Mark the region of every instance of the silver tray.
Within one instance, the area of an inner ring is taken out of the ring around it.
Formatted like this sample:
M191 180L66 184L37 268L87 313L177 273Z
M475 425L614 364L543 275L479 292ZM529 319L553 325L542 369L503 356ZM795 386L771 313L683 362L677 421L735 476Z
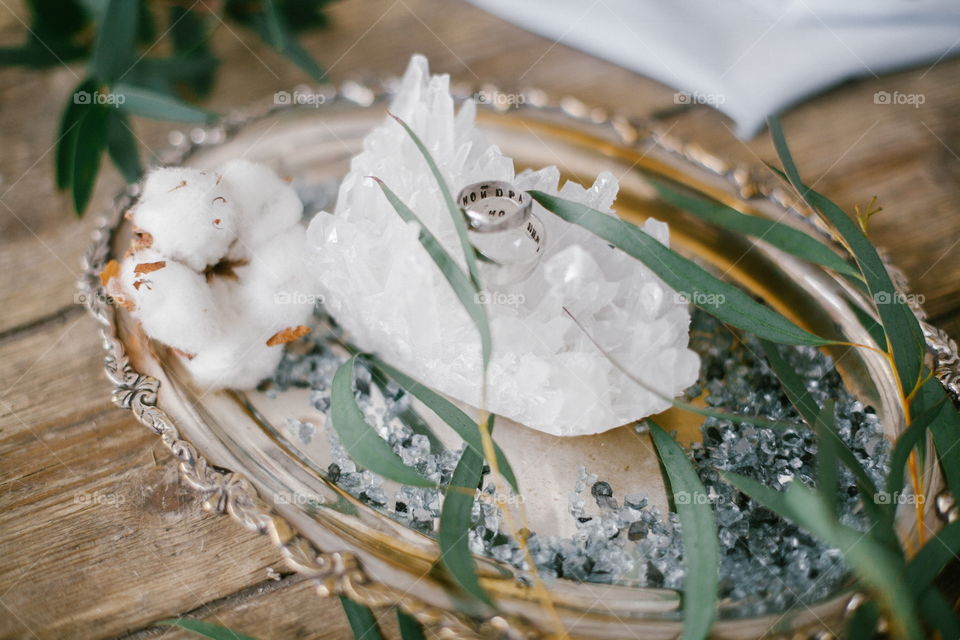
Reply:
M91 314L99 323L115 402L156 433L179 460L184 479L203 495L205 508L227 513L247 528L269 536L292 569L315 578L321 595L343 594L374 608L399 606L445 637L541 637L556 632L556 620L533 591L520 585L488 559L481 559L482 580L503 614L479 622L460 615L433 567L438 551L436 542L358 501L328 481L317 463L324 453L304 451L283 437L275 423L284 416L303 417L309 405L294 393L274 400L258 392L204 392L193 387L168 350L149 341L130 316L108 304L97 277L108 259L122 253L131 232L122 214L137 198L135 184L118 196L110 213L101 222L86 257L79 286ZM551 100L540 91L528 91L515 109L480 108L479 126L520 167L558 165L565 177L588 183L603 169L621 177L618 213L636 221L652 215L671 224L671 245L719 271L802 326L829 337L841 330L852 342L872 342L846 301L861 295L821 269L760 244L751 251L747 240L715 229L658 201L644 176L663 175L750 213L785 221L814 234L823 233L808 210L765 172L737 167L641 123L590 108L575 99ZM283 174L310 181L334 180L344 174L364 135L383 118L389 87L350 84L308 90L324 97L309 106L254 106L211 127L171 134L172 146L161 155L162 163L209 167L239 155L270 164ZM550 459L518 473L533 527L559 527L565 506L551 490L569 483L569 470L580 463L607 474L604 479L643 483L655 505L667 506L661 474L651 449L629 428L587 438L559 439L504 422L498 426L498 440L506 452L550 445ZM674 590L556 581L550 584L550 598L564 628L574 638L674 638L681 632L680 596ZM743 618L731 615L735 602L723 602L712 634L718 638L744 638L775 634L811 636L838 625L859 600L850 584L829 599L782 614ZM904 427L894 381L883 357L863 349L845 353L829 349L849 390L876 408L887 437L895 440ZM945 334L927 324L922 310L916 306L939 376L956 398L960 385L956 346ZM698 421L669 411L661 421L689 442L698 438ZM917 535L917 513L909 506L898 514L899 535L908 539ZM943 485L934 464L924 478L929 506ZM934 530L941 526L933 509L926 509L927 526ZM899 287L906 289L902 274L891 268Z

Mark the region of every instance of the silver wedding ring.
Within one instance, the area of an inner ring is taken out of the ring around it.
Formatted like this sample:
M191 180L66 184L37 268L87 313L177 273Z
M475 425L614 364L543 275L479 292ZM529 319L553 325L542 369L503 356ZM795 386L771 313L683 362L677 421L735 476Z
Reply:
M472 244L479 254L481 271L485 283L496 286L515 283L526 278L537 264L544 250L545 230L542 221L532 213L532 198L524 191L504 181L486 181L468 185L458 193L457 202L468 224L468 235Z
M479 232L495 232L520 226L529 218L532 207L532 198L525 192L504 181L489 181L471 184L463 188L458 195L457 200L471 230Z

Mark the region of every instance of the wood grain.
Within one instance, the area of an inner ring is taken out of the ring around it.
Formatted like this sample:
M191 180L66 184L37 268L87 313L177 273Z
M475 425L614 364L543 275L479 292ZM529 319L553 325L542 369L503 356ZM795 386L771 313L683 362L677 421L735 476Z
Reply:
M110 403L95 326L74 302L73 285L96 213L121 182L112 168L106 169L87 219L73 218L66 198L52 189L52 147L62 106L83 73L79 66L41 72L0 69L0 448L0 638L188 637L151 626L156 620L187 613L263 638L350 638L339 604L317 599L310 584L296 577L268 580L267 568L284 569L269 543L221 516L202 513L195 497L179 482L175 464L151 434ZM960 60L849 83L791 110L783 121L799 165L807 178L849 210L877 195L885 210L871 223L871 235L906 272L939 325L960 337L960 155L960 83ZM435 70L450 72L456 81L475 86L490 82L509 88L536 86L642 118L657 118L672 135L697 142L719 155L756 166L775 157L767 137L738 141L728 120L709 108L675 106L673 89L514 27L465 3L446 0L351 0L333 4L331 29L306 35L302 41L326 67L332 81L399 73L412 52L427 53ZM234 27L220 27L213 47L224 62L209 107L222 111L305 81L296 68ZM22 40L22 2L0 5L0 46ZM922 107L874 105L873 93L882 90L925 94ZM137 120L134 127L147 149L160 148L171 125Z

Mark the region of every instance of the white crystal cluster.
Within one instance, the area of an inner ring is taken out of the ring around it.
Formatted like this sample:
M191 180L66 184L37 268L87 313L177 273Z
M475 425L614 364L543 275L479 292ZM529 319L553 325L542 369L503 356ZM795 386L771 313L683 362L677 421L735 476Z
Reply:
M204 386L222 388L250 388L271 374L281 359L284 343L307 331L305 325L312 311L316 283L305 266L305 228L301 225L302 205L295 191L266 166L237 159L209 172L186 168L164 168L153 170L145 180L141 197L130 213L135 231L130 250L121 263L105 270L104 278L108 291L124 304L152 338L177 350L193 377Z
M546 226L546 245L539 266L524 281L485 292L493 342L485 409L555 436L595 434L666 409L670 405L621 373L562 310L566 307L596 340L650 387L674 397L697 379L699 359L688 347L689 311L685 303L647 268L580 227L566 223L536 205L534 211ZM419 243L417 226L403 223L369 175L384 180L462 264L462 254L452 220L422 156L397 122L388 118L368 135L340 189L334 212L318 212L308 228L308 262L320 282L327 309L361 347L374 352L427 385L475 407L481 403L481 350L477 330L436 265ZM414 129L430 150L454 194L464 185L484 180L505 180L522 189L540 189L610 213L619 186L612 174L601 174L589 189L567 181L561 189L556 167L515 174L513 164L475 128L475 105L469 100L456 113L447 75L430 76L425 58L413 57L390 109ZM669 231L664 223L648 218L643 229L667 245Z

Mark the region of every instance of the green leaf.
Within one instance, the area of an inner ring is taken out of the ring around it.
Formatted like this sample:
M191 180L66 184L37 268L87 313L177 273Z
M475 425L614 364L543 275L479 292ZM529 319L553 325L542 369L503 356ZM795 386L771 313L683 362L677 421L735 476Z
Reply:
M398 608L397 611L397 620L400 633L402 640L426 640L426 638L423 627L415 618Z
M810 262L856 278L862 278L860 272L829 247L814 237L789 225L753 215L747 215L725 204L676 191L663 182L649 180L664 200L673 205L721 228L761 240L787 253Z
M413 407L409 405L404 405L396 414L400 421L411 428L414 433L425 436L429 440L430 446L430 452L434 454L440 454L445 448L442 442L436 435L430 427ZM381 370L377 368L371 363L371 367L374 381L383 395L386 396L391 392L388 388L388 378Z
M82 215L92 195L100 168L101 158L106 147L110 113L110 107L97 104L86 104L84 108L85 113L77 125L77 133L73 143L72 190L75 210L78 215Z
M461 439L479 456L485 456L478 424L449 400L376 357L370 356L371 361L376 369L380 369L401 387L419 400L456 432ZM513 471L505 455L498 445L494 444L498 469L516 493L519 493L519 487Z
M960 638L960 620L950 603L936 587L931 587L918 598L920 611L930 627L938 632L940 638Z
M857 608L847 622L846 629L848 640L875 640L875 634L878 622L879 611L875 602L871 601L865 601Z
M838 487L837 451L838 447L843 445L833 429L835 401L830 399L824 402L824 406L814 421L815 428L818 438L818 450L816 468L816 482L817 490L831 515L836 515Z
M73 174L74 156L76 149L76 139L79 133L79 123L86 114L87 102L81 100L81 96L92 96L97 90L97 83L92 79L88 78L79 83L71 94L62 115L56 146L55 169L56 183L58 188L62 190L71 186L73 181Z
M937 576L960 554L960 520L948 524L921 548L908 564L907 573L909 590L913 593L923 593L926 588L932 585Z
M840 462L853 474L858 487L864 510L874 524L870 534L890 548L899 550L899 543L894 527L893 514L878 505L879 494L875 483L836 431L833 401L828 401L821 410L810 395L803 380L781 355L774 344L761 340L761 345L772 368L791 403L808 425L815 429L818 437L819 448L817 458L817 488L833 514L836 509L837 484L836 463Z
M781 384L788 398L791 403L808 425L813 426L820 411L819 407L806 388L804 381L801 377L780 354L775 344L765 340L761 340L761 345L768 362Z
M917 618L913 595L902 588L904 582L902 559L891 550L875 542L873 538L858 531L842 525L826 509L826 504L798 482L792 482L786 490L786 500L796 523L809 530L826 543L841 550L847 562L866 585L874 590L878 599L891 614L891 626L904 637L919 640L924 636Z
M352 631L356 640L382 640L382 636L372 611L367 607L354 602L345 596L340 595L339 599Z
M873 514L878 515L873 505L877 492L876 485L850 450L835 431L835 417L832 410L828 412L822 411L810 395L803 380L780 354L775 345L767 341L761 340L761 344L767 359L791 403L808 425L818 431L818 436L822 442L825 437L829 438L828 446L832 455L837 457L853 474L860 488L865 508Z
M903 560L895 551L877 542L873 537L839 523L824 501L797 481L791 482L784 494L732 473L722 473L725 480L759 503L810 532L826 544L839 549L859 579L874 593L881 604L890 614L890 622L896 634L915 640L924 638L918 619L913 594L903 588L905 579Z
M216 118L217 114L201 108L190 105L170 96L148 89L127 84L118 84L113 87L113 93L120 108L128 113L153 119L168 120L192 123L206 123Z
M246 14L241 21L247 26L251 28L270 46L296 64L316 82L323 82L325 78L325 73L308 52L299 45L286 18L275 0L266 0L263 4L263 11Z
M157 622L158 625L173 626L179 627L195 633L198 635L215 640L256 640L252 637L230 629L200 620L185 618L169 619Z
M143 172L139 157L137 140L131 129L126 117L121 111L115 109L110 112L110 118L107 147L111 159L127 183L135 182L142 176Z
M471 447L465 447L453 474L446 492L441 512L438 538L441 554L441 563L457 586L468 596L491 607L495 606L479 581L474 557L469 548L469 534L472 517L472 509L476 491L482 479L483 465L483 456L477 453ZM489 414L487 428L492 432L495 415Z
M955 495L960 495L960 455L956 452L960 451L960 415L939 381L933 376L920 389L911 406L911 411L919 416L923 414L928 407L940 407L929 426L937 452L939 462L948 486Z
M79 4L73 0L28 0L27 4L30 14L30 26L24 43L20 46L0 48L0 66L18 65L34 68L44 68L61 65L79 58L87 53L89 46L83 35L89 24L87 14Z
M205 21L196 10L174 4L170 9L170 31L174 54L170 61L170 68L167 72L167 78L183 83L199 96L206 96L213 87L214 77L218 61L212 54L209 45L209 30ZM187 73L182 70L183 66L192 67Z
M718 535L711 504L707 498L707 493L688 458L677 442L652 420L648 420L652 439L656 447L661 464L666 471L681 526L684 562L687 570L686 583L683 599L684 622L682 639L707 638L716 613L718 581L719 553Z
M331 424L338 435L342 444L352 459L359 465L380 475L406 485L425 487L437 486L424 478L412 468L405 465L402 460L372 426L367 423L361 410L357 404L353 386L356 355L339 367L335 374L331 387L331 405L330 414Z
M156 25L149 6L150 0L136 0L139 4L138 16L137 33L136 39L138 43L150 46L157 40L156 29Z
M134 62L135 44L138 30L140 1L135 0L110 0L102 19L98 27L96 40L90 63L91 74L103 83L112 83L120 79Z
M848 300L847 304L856 316L861 325L865 328L878 348L882 349L886 349L887 343L886 335L881 324L871 315L858 304Z
M480 302L479 290L477 286L477 280L471 282L429 229L425 226L416 214L406 206L386 184L376 177L372 177L380 187L387 199L404 222L415 222L419 227L419 241L443 274L477 328L480 335L484 372L488 364L492 349L492 340L486 310Z
M442 196L454 223L463 252L470 277L478 291L482 289L482 284L475 256L474 248L470 242L468 235L467 225L463 215L453 198L445 179L436 163L424 144L408 124L395 115L390 114L403 128L423 156L440 189Z
M82 57L85 52L84 48L66 43L59 44L47 41L43 44L38 43L31 36L25 44L15 47L0 47L0 66L21 66L36 69L40 69L61 66L65 63Z
M857 224L834 203L802 182L787 145L779 120L773 117L769 123L772 136L787 178L809 205L825 217L841 235L854 255L877 309L891 347L897 370L905 394L909 394L920 380L925 343L918 321L895 287L878 252Z
M885 505L892 517L896 510L898 499L905 485L904 472L911 451L920 448L926 441L926 435L931 425L940 413L944 403L940 403L931 407L926 408L923 412L913 418L910 425L897 439L890 458L890 465L886 483Z
M732 485L742 493L782 517L792 521L792 518L783 493L773 489L748 477L731 472L720 471L720 474L727 483Z
M831 342L804 330L769 307L757 302L737 288L718 279L699 266L666 247L636 226L617 217L590 208L578 203L537 191L530 191L531 196L544 207L567 222L580 225L643 263L669 286L708 313L722 321L778 343L810 345L823 345Z
M960 520L947 525L922 547L916 555L911 559L906 568L907 580L906 589L910 592L916 594L924 617L933 628L939 631L941 638L960 638L960 623L956 612L937 587L934 580L960 555Z

